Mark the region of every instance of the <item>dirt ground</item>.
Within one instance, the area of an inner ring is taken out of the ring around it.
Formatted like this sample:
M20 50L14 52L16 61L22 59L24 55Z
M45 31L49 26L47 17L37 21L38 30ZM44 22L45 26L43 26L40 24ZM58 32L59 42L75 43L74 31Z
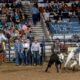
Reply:
M44 71L46 67L46 64L45 64L42 66L22 66L24 65L19 66L15 66L15 64L9 63L5 64L0 65L0 80L80 80L80 71L78 71L74 72L70 70L66 71L65 70L61 70L60 73L56 73L55 67L53 65L52 68L48 71L50 72L45 73Z

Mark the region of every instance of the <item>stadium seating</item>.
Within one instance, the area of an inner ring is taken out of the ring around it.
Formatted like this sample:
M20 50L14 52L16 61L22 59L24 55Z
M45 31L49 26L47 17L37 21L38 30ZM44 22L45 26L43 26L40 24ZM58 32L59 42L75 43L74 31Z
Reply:
M66 23L50 23L49 26L50 31L54 34L61 34L66 33L64 34L71 33L80 33L80 24L77 22L70 22Z

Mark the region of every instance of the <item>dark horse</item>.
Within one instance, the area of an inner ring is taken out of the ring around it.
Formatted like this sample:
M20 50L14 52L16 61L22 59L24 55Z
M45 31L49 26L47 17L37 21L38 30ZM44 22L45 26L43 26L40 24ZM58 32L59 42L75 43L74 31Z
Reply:
M48 70L52 65L53 64L55 63L55 66L57 70L58 73L59 71L59 65L61 70L61 68L62 62L60 60L58 55L54 53L54 55L53 53L50 57L50 60L49 61L46 69L45 72L49 71Z
M59 46L56 47L54 44L51 49L52 51L52 55L50 56L50 60L49 61L46 69L45 72L49 71L47 70L53 65L51 64L55 64L55 66L57 70L58 73L60 68L61 70L63 60L64 58L63 54L59 53L61 52L61 50Z

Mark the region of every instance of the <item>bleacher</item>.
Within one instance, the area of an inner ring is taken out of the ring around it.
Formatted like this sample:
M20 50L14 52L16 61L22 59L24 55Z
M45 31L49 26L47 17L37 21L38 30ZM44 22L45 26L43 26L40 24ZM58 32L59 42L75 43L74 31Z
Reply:
M21 31L23 31L23 32L27 34L25 35L26 37L28 32L30 31L30 28L29 29L28 24L30 27L29 23L29 21L26 15L25 14L23 9L24 5L22 2L22 6L20 6L22 13L21 11L21 16L20 13L18 13L17 18L19 17L19 21L20 22L16 23L16 15L15 15L13 10L17 10L16 9L20 12L19 7L18 8L16 3L14 7L15 8L11 7L11 4L13 3L8 3L9 7L9 9L7 6L7 9L9 13L7 15L6 11L4 14L3 12L3 8L2 7L6 8L5 7L6 4L2 3L0 3L1 7L0 5L1 10L0 17L0 30L3 30L5 33L6 38L8 33L10 36L10 41L8 42L7 40L5 44L4 43L5 49L4 48L5 51L5 57L6 61L5 59L6 63L8 61L14 61L15 55L14 45L14 41L17 35L18 38L20 36L21 38L22 34ZM15 21L12 21L10 20L11 12L13 12L14 16L13 16ZM26 26L26 29L25 30L21 30L25 27L23 26ZM22 16L22 14L25 18L24 20Z
M50 23L49 26L50 31L54 34L71 34L80 33L80 24L77 22L70 22L66 23L62 22L64 23Z
M50 13L49 16L49 20L47 20L47 24L50 24L46 26L48 27L48 30L51 34L52 33L51 37L53 34L53 38L55 35L62 36L64 36L64 34L66 38L67 35L72 36L75 34L79 35L80 33L80 17L79 19L80 15L80 2L76 3L75 1L71 1L67 3L66 2L65 0L64 3L62 3L58 1L58 3L54 1L50 3L52 4L51 5L47 7L50 7L48 8L44 5L46 5L46 1L45 3L39 3L39 6L44 8L46 11L46 12L43 11L43 14L46 13L47 16L49 12ZM59 20L60 17L62 19L60 21L62 22L58 22ZM59 6L54 6L57 4ZM62 4L63 6L64 7L61 6ZM67 20L68 18L68 22ZM45 19L44 21L46 21Z

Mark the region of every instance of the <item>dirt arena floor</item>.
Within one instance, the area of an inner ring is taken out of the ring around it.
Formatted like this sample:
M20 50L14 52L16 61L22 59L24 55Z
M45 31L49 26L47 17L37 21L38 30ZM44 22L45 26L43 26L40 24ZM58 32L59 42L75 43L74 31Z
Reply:
M67 71L63 70L59 72L61 73L56 73L56 71L54 65L53 65L51 69L46 73L44 71L46 67L46 64L45 64L42 66L22 66L24 65L19 66L15 66L15 64L7 63L8 64L4 64L0 65L0 80L80 80L80 71L78 71L74 72L70 70Z

